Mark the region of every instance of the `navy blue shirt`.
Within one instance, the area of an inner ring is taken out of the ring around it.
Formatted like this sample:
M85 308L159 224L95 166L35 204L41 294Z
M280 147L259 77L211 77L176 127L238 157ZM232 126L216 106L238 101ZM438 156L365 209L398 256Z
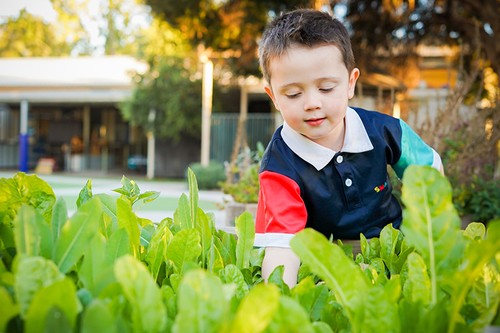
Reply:
M401 208L397 200L392 193L392 187L388 177L387 166L391 165L400 177L409 164L423 164L432 165L437 168L442 165L438 154L421 140L409 126L399 119L377 112L348 108L346 115L346 129L343 147L338 153L313 142L294 131L286 124L276 130L267 148L262 161L259 177L260 181L260 190L256 226L256 246L286 246L292 235L306 227L312 228L324 234L327 238L342 239L359 239L361 233L367 238L378 237L383 227L391 222L396 229L400 226L402 217Z

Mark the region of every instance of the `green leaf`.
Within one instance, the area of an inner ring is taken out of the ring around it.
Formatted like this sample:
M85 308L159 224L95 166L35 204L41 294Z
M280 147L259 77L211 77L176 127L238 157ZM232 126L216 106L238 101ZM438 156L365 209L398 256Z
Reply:
M158 198L160 196L160 192L156 191L146 191L138 196L137 201L142 200L144 205L145 204L151 202Z
M318 321L314 321L312 324L313 328L315 333L334 333L334 332L330 326L324 322Z
M391 274L399 274L401 269L402 263L398 261L397 247L400 245L400 231L392 227L392 223L383 228L380 234L380 256L388 268Z
M93 196L95 198L99 198L102 204L103 213L104 213L102 222L100 226L100 230L103 235L108 239L114 231L118 230L117 204L117 200L109 195L100 193Z
M133 205L137 200L140 194L140 190L136 182L127 178L128 177L122 176L121 181L122 187L118 189L113 190L113 191L118 193L127 198L130 204Z
M398 303L397 303L401 291L399 278L395 280L390 280L385 286L381 285L376 285L368 290L365 297L362 310L357 313L358 318L355 323L351 322L353 328L356 327L356 332L378 332L382 333L391 332L399 332L400 326Z
M180 272L184 272L184 267L186 263L191 262L197 263L197 260L201 253L200 236L196 229L183 229L175 235L168 245L167 250L166 257L173 262L179 273Z
M483 271L477 280L475 281L466 297L465 303L461 310L461 313L466 323L470 323L470 327L476 331L483 331L489 325L494 325L493 322L494 318L498 311L500 302L500 273L497 267L491 264L483 266ZM463 309L468 308L473 310L468 313Z
M102 333L118 333L114 317L108 306L104 300L99 299L95 299L85 310L82 317L81 332L84 333L93 333L97 332Z
M405 206L401 228L409 244L422 256L429 271L431 284L431 303L435 304L438 299L438 284L445 278L447 273L453 272L459 263L460 254L464 245L463 238L459 230L461 223L451 199L452 193L450 184L438 171L430 167L413 165L406 169L403 179L402 199Z
M486 231L485 225L483 223L473 222L469 224L468 224L465 230L464 229L464 234L468 239L478 241L482 240L484 238Z
M15 280L14 287L15 293L20 309L21 316L25 317L34 296L37 291L58 281L63 279L64 275L60 272L53 262L42 257L18 256L19 259L17 269L15 273Z
M232 234L227 233L221 230L217 231L219 237L213 237L214 244L217 248L223 260L225 265L232 264L236 264L236 246L237 242L236 237Z
M92 239L86 252L78 272L84 287L95 297L99 296L100 292L116 281L113 274L113 265L116 259L121 256L130 253L130 246L128 241L128 237L125 230L119 228L112 236L107 243L103 235L98 234Z
M208 252L207 262L206 269L211 272L217 273L222 269L224 268L224 262L220 253L217 247L214 243L214 238L211 239L212 242Z
M18 254L33 256L42 256L50 259L53 246L50 227L36 209L27 205L22 205L15 219L14 235Z
M191 169L192 168L188 168L188 178L189 196L190 206L191 226L189 227L195 227L196 224L198 220L198 186L195 174L194 173Z
M92 190L92 182L90 178L89 180L87 180L86 184L81 190L79 193L76 203L77 207L79 207L83 204L89 200L93 197Z
M129 237L130 244L134 257L139 258L140 250L140 232L136 214L132 211L132 207L130 202L124 198L122 197L117 199L117 210L118 226L126 230Z
M39 333L41 327L46 327L49 321L54 321L50 314L54 315L54 307L60 315L64 315L70 327L73 331L75 328L77 316L81 309L81 305L76 295L76 288L70 278L65 278L57 281L38 291L34 296L25 318L25 332Z
M187 196L183 193L180 197L178 202L178 206L174 212L174 223L179 226L182 229L192 228L192 218L189 201Z
M287 332L294 333L292 332L301 333L314 333L314 330L304 309L295 301L289 297L283 295L280 299L279 307L272 320L269 327L265 332L274 333Z
M463 320L460 312L466 300L467 295L478 278L484 273L485 265L496 259L498 261L500 250L500 220L489 221L485 239L474 246L469 246L466 251L464 261L461 265L459 270L454 271L449 281L449 285L452 289L450 303L451 307L450 314L450 323L448 333L454 332L456 325ZM497 287L496 291L497 297L500 292Z
M12 299L9 293L5 287L0 286L0 304L3 304L0 308L0 332L6 332L6 326L11 319L19 314L19 306Z
M10 268L13 260L16 255L16 244L15 239L14 230L11 226L6 224L0 223L0 257L3 259L0 261L0 265L4 263L6 267Z
M60 235L61 230L68 218L68 213L66 203L63 199L58 199L53 207L53 211L51 223L52 233L52 240L55 245Z
M238 307L236 314L231 326L230 332L249 333L257 333L264 332L271 322L277 312L280 305L280 296L278 288L274 285L270 284L260 284L251 289L251 290L243 299Z
M52 207L56 201L54 192L50 186L43 180L36 175L27 175L22 172L18 172L13 177L8 179L4 178L0 178L0 223L11 223L14 219L20 207L25 204L35 208L43 217L46 223L50 223L52 212Z
M308 276L299 282L292 290L292 297L296 299L308 313L311 321L319 321L329 298L329 290L325 285L321 284L316 285L313 280L313 276Z
M290 289L289 286L285 283L283 279L284 271L284 267L285 266L281 265L275 268L269 276L268 281L268 283L272 283L278 286L282 295L287 295L287 297L290 293Z
M202 256L202 267L207 267L208 255L213 245L213 233L214 227L213 223L200 207L198 213L198 223L196 224L196 228L201 236ZM213 255L213 250L212 253Z
M431 299L430 290L431 292L431 283L427 272L427 268L425 263L421 256L417 253L413 252L408 257L406 262L405 279L403 287L403 294L407 300L414 303L421 302L425 307L430 303Z
M128 255L120 257L116 262L114 269L116 278L122 287L123 292L131 307L131 313L132 331L137 332L162 332L165 328L167 324L167 315L165 306L162 300L162 295L160 290L144 265L132 256Z
M356 320L357 312L362 308L365 296L369 288L368 282L365 276L358 266L351 259L346 256L344 252L338 245L331 243L320 233L312 229L307 228L294 236L291 241L291 247L300 258L303 263L310 267L311 271L322 279L334 292L340 304L346 309L346 313L352 325L357 324Z
M99 198L92 198L82 205L70 219L66 222L61 230L60 236L55 245L53 259L63 273L67 273L72 268L85 252L91 240L96 234L99 228L99 223L102 218L102 206Z
M168 227L168 222L164 219L156 229L151 239L150 247L148 247L145 260L149 264L148 267L155 280L157 279L161 266L166 259L166 252L167 246L170 241L173 237L172 233Z
M178 289L178 313L173 327L172 332L177 333L189 332L192 333L208 333L212 332L216 333L221 332L227 316L228 303L225 298L221 281L214 275L201 269L196 269L188 272L184 277Z
M235 223L236 225L237 245L236 246L236 263L237 267L241 269L249 267L250 255L253 248L254 241L255 235L255 226L253 218L251 214L246 211L237 218Z
M233 264L229 264L219 271L219 275L221 280L224 284L234 284L237 298L241 299L249 292L249 287L245 281L244 277L240 270Z

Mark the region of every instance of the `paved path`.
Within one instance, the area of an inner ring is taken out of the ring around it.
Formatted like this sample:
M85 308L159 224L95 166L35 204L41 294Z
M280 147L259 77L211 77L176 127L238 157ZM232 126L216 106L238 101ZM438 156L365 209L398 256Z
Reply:
M71 173L57 173L49 175L40 174L38 176L49 183L57 196L64 195L72 195L77 196L80 191L86 183L88 179L92 179L92 190L94 194L103 193L117 195L112 190L121 187L121 175L96 173L90 173L79 174ZM125 175L130 179L136 181L142 193L146 191L156 191L160 192L160 196L174 199L178 199L183 193L189 195L187 182L182 180L177 181L153 180L146 179L143 175ZM211 202L221 208L204 211L215 214L216 227L232 232L234 228L226 227L225 218L224 203L229 199L222 191L200 190L198 194L200 200ZM158 222L167 217L173 217L173 211L142 209L138 214L140 217L147 218L155 222ZM0 178L11 178L17 171L0 171Z

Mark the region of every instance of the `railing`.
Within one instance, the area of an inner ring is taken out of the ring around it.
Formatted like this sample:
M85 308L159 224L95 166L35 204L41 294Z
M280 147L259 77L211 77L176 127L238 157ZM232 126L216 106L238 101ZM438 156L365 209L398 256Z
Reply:
M211 130L210 159L222 163L230 160L236 136L239 114L235 113L212 113ZM247 141L250 149L254 150L259 141L266 146L279 123L276 118L276 114L264 113L250 113L247 117L246 129L247 137Z
M0 142L0 168L16 168L18 167L19 155L19 147L17 141L16 143L12 143Z

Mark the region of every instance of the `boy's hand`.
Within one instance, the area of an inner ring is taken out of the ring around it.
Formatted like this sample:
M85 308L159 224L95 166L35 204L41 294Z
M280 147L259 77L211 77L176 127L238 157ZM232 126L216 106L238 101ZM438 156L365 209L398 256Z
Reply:
M284 265L284 270L283 281L291 288L297 284L297 277L300 264L300 260L298 256L293 252L291 248L266 247L264 259L262 265L262 275L265 281L267 281L270 275L277 266Z

